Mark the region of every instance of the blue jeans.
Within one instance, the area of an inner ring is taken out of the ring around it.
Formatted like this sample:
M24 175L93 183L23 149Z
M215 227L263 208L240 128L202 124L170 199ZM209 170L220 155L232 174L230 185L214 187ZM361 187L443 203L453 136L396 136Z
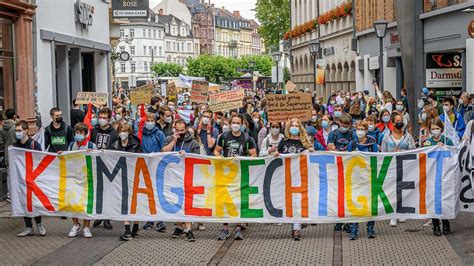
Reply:
M374 221L370 221L368 222L367 223L367 232L368 236L374 236L375 233L374 228L375 223ZM354 239L358 237L358 231L359 223L354 223L352 224L351 225L351 238Z

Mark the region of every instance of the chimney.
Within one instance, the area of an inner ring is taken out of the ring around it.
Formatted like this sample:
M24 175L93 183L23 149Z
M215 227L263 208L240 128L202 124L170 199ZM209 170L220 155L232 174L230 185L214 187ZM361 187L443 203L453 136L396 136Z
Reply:
M163 9L159 9L159 15L164 15Z
M240 17L240 12L238 11L233 11L233 14L238 17Z

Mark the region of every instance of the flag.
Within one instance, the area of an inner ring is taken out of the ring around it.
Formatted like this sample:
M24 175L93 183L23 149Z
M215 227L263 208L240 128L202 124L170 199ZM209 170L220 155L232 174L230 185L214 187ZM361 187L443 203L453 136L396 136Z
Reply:
M45 143L44 134L45 130L42 126L38 131L32 138L40 144L43 151L45 150Z
M146 121L147 117L145 110L145 106L143 103L140 107L140 119L138 125L138 132L137 137L139 138L140 142L142 142L143 128Z
M84 122L88 127L89 131L87 136L86 139L87 143L91 138L91 132L93 128L92 123L91 125L92 115L92 103L89 103L88 105L86 117L85 115L83 123Z
M194 112L193 110L178 110L178 114L181 119L183 119L188 125L191 121L191 119Z
M444 133L445 139L446 137L450 139L451 139L454 145L454 146L458 146L460 142L459 136L458 135L449 118L448 114L445 111L444 114L444 122L445 126Z

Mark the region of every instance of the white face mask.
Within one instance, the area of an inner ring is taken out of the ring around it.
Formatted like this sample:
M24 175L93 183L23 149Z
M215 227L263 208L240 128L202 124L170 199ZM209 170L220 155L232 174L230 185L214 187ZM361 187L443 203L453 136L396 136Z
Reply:
M229 126L227 125L223 125L222 129L224 133L225 132L228 132L229 130Z
M312 116L311 120L312 122L316 122L318 117L319 116L313 115L315 116Z
M123 116L120 114L116 114L115 119L116 117L116 121L118 121L122 120Z
M404 106L402 105L397 105L396 107L397 111L401 112L402 110L403 112Z
M421 115L421 119L424 121L426 121L427 117L427 114L426 113L422 113Z
M119 136L121 139L122 140L123 140L127 139L129 135L128 132L121 132L120 131Z
M210 120L209 118L205 117L203 118L202 119L202 124L206 125L209 124Z
M107 119L99 119L99 122L100 126L104 126L108 124L108 123Z
M443 108L444 112L449 112L450 110L451 109L447 106L444 106L443 104Z
M241 125L237 124L232 124L231 127L232 131L235 132L239 132L241 129Z
M257 118L253 118L254 123L258 124L259 123L259 119Z
M272 135L278 135L280 133L280 129L278 128L271 128L270 131Z
M368 125L368 130L370 131L374 131L375 127L375 125Z
M167 123L171 123L172 122L172 118L170 115L169 117L165 117L164 121Z
M366 132L363 130L356 130L356 134L358 138L362 138L366 136Z
M436 137L439 137L441 134L441 130L439 129L433 129L435 130L431 130L432 135Z

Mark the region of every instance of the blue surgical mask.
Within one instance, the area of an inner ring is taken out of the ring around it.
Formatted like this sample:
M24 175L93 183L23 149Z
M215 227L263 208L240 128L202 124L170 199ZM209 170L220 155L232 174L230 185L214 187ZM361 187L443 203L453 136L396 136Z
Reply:
M300 129L299 131L299 127L290 127L290 130L289 131L291 135L295 136L299 135Z
M335 111L334 114L335 117L338 118L342 116L342 112L340 111Z
M98 123L98 119L97 118L93 118L91 121L91 125L95 127Z
M74 137L75 141L78 142L83 141L85 137L84 135L80 134L76 134Z
M154 129L155 125L155 123L153 122L145 122L145 128L149 130L150 130Z
M23 138L24 134L23 132L15 132L15 135L17 140L21 140Z
M339 129L341 133L345 133L349 131L349 128L345 127L340 127Z
M390 120L390 116L384 116L383 115L382 120L384 123L388 123Z
M329 127L329 121L323 120L321 123L322 127L325 129Z

